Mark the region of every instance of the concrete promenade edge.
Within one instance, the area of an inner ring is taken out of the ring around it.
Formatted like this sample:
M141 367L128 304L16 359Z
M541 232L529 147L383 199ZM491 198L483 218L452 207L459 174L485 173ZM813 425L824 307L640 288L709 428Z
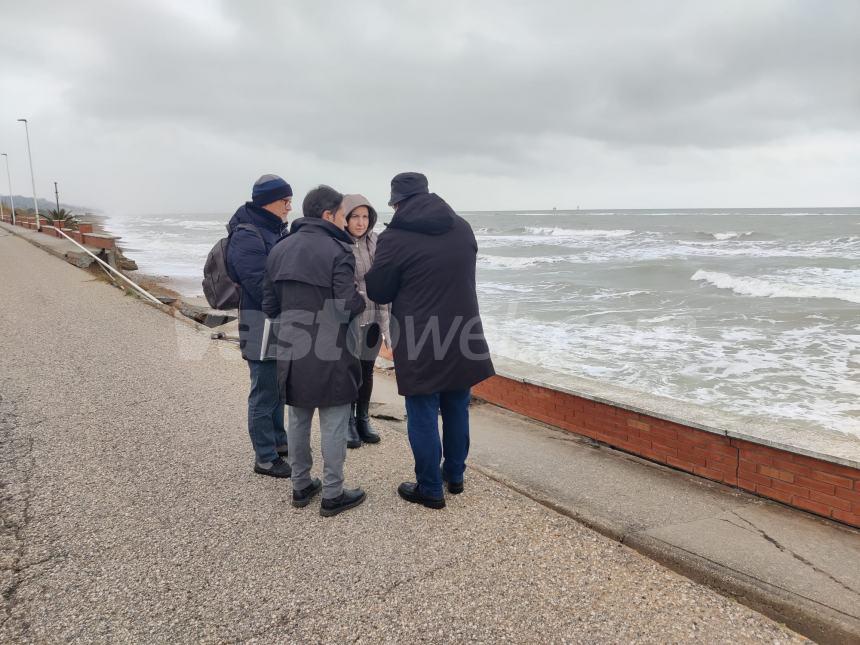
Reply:
M470 468L494 479L532 499L646 555L684 575L719 590L821 642L860 642L860 531L738 490L648 461L489 404L473 406ZM382 402L374 406L373 414L404 431L405 417L393 377L383 375L375 381L375 392Z
M539 642L802 642L802 638L764 616L672 571L475 470L468 474L467 491L439 513L401 502L394 491L398 482L411 477L411 455L390 402L378 398L374 414L385 417L382 444L349 452L346 480L368 490L368 503L335 519L319 518L314 505L300 511L289 506L290 483L253 475L245 421L248 373L234 346L210 341L209 329L197 330L0 230L0 323L5 333L0 337L0 520L0 642L110 641L231 642L405 642ZM516 417L483 405L475 410L474 460L485 467L507 463L505 436L530 441ZM558 450L540 470L548 479L574 469ZM625 459L612 452L588 449L606 459ZM488 443L478 425L495 432ZM513 482L518 472L499 468Z

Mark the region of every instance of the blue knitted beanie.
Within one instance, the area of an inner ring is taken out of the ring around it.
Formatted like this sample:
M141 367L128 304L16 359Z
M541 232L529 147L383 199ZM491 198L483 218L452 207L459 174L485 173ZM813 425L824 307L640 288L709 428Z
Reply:
M293 195L291 187L286 181L277 175L269 174L265 174L258 179L255 183L252 190L252 202L258 206L265 206L280 199L284 199Z

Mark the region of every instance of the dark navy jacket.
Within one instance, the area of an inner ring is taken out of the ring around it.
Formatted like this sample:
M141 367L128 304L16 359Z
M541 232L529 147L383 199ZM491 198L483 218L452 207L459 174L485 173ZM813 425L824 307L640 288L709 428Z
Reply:
M232 278L241 285L241 294L239 310L239 331L242 354L244 359L259 360L264 316L262 312L262 287L268 254L286 231L286 227L278 217L262 208L248 202L237 210L228 224L231 236L227 252L227 266ZM260 234L246 228L237 229L238 224L252 224Z

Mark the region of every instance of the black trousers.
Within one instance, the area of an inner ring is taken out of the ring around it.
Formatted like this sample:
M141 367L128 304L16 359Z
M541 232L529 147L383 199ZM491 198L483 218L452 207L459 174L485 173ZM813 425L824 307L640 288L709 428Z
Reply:
M372 323L362 328L361 339L361 355L362 383L359 389L358 396L358 401L369 401L371 397L373 385L373 370L376 358L378 354L381 340L380 326L376 323Z
M358 401L369 401L371 397L373 386L373 373L375 360L371 360L367 361L361 361L362 375L362 383L359 389L358 396Z

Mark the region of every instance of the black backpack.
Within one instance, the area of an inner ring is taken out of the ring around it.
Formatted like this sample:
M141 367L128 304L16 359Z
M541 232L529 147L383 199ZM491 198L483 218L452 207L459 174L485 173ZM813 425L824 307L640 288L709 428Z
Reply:
M208 304L214 309L222 310L237 309L240 303L241 286L230 275L227 265L227 252L232 233L228 227L228 235L218 240L209 253L204 266L202 286ZM249 224L239 224L235 230L244 229L253 230L265 247L265 242L256 226Z

